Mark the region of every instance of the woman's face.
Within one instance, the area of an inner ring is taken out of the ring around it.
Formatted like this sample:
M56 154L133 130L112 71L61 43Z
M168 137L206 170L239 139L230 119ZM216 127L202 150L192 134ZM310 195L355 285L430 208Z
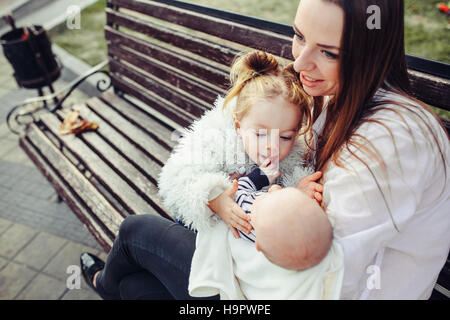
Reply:
M254 100L246 115L239 121L235 121L236 130L242 138L245 150L248 155L258 166L268 159L273 163L277 164L286 157L292 148L298 131L298 127L301 117L301 112L299 107L292 104L279 96L275 98L265 99L262 98Z
M341 52L340 48L344 25L344 11L340 7L333 3L321 0L301 0L298 8L293 27L295 32L293 40L292 52L295 59L294 68L301 76L301 81L306 92L312 96L331 96L336 94L339 82L339 56Z

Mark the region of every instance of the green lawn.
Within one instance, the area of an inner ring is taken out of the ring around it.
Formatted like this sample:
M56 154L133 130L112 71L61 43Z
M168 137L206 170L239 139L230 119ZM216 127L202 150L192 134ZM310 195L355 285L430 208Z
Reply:
M105 6L106 8L106 0L98 0L96 3L84 9L81 13L81 29L68 29L65 22L48 31L48 34L52 41L73 55L91 65L95 65L106 59L107 48L103 30L106 23Z
M450 63L450 19L437 10L437 3L447 1L421 0L405 0L406 11L405 18L405 41L407 53L447 63Z

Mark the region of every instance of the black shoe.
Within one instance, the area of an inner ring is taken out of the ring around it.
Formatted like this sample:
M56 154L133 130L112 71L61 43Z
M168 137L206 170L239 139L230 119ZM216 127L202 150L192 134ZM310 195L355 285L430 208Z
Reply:
M80 264L83 276L87 284L95 291L97 291L93 283L94 276L96 272L103 269L105 264L102 260L97 257L96 256L86 252L85 252L81 254L80 259Z

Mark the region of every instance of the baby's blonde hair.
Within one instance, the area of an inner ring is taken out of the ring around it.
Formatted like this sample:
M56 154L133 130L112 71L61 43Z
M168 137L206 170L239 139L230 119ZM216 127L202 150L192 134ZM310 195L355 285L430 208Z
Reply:
M231 67L230 76L231 87L226 95L224 103L224 109L226 109L228 104L233 98L237 98L235 110L231 110L235 119L240 120L246 115L254 100L280 97L284 98L292 104L298 106L301 112L301 119L298 125L299 130L303 125L304 129L299 134L306 132L310 128L311 122L311 107L314 100L304 92L298 75L293 68L293 62L282 68L274 56L263 51L256 50L248 53L237 58Z

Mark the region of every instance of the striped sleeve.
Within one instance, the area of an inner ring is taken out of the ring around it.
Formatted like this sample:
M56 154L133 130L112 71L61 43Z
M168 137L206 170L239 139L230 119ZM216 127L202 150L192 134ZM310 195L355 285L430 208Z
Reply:
M245 214L251 214L251 207L256 197L266 192L260 191L265 186L269 185L269 181L266 175L258 167L249 174L239 179L238 180L238 189L235 195L235 200L240 207L247 213ZM255 236L253 231L249 234L245 234L240 231L238 232L250 241L255 242Z

